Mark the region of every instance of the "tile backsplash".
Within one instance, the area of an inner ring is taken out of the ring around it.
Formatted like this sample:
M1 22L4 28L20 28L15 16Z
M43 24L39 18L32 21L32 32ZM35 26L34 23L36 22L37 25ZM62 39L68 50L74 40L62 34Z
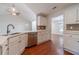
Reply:
M66 30L78 31L79 31L79 24L66 24Z
M38 26L37 29L40 30L45 30L46 28L46 26Z

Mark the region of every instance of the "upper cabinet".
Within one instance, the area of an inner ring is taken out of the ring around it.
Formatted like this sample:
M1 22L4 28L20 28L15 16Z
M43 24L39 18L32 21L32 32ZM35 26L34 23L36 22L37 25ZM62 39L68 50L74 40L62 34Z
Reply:
M40 26L46 26L47 22L47 21L46 17L42 16L38 16L37 19L38 17L37 25Z
M72 24L79 23L79 9L78 5L74 5L76 6L72 6L66 9L64 14L65 24Z

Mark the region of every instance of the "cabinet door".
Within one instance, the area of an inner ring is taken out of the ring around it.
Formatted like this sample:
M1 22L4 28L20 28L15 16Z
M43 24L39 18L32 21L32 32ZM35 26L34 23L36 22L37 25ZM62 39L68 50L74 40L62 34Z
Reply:
M20 51L22 51L25 47L25 45L26 41L25 43L26 38L24 37L27 35L24 34L20 36L22 37L20 38L21 40L20 44L19 42L20 47Z
M28 45L28 34L25 34L24 37L25 43L25 47L29 46Z
M9 50L7 46L5 49L3 49L2 55L8 55L8 52Z
M66 34L64 38L65 39L64 42L64 48L68 49L74 53L79 54L79 37L75 36L77 35L74 35L70 34L72 35Z
M20 47L18 46L18 42L20 38L19 38L19 36L13 37L9 39L9 55L16 55L19 52L18 48ZM16 39L16 42L15 39ZM11 40L12 40L12 41ZM14 41L13 40L14 40ZM12 41L13 41L13 42Z
M47 22L47 21L46 17L40 16L38 16L38 23L37 23L39 27L41 25L46 26Z
M22 43L21 38L20 39L17 43L16 49L17 47L16 51L18 52L16 52L19 56L21 53L21 51L23 47L24 47Z
M46 26L47 22L46 23L47 19L45 17L41 17L40 20L40 25L42 25Z
M65 23L66 24L71 24L76 23L76 19L77 15L76 12L77 14L77 8L75 7L71 8L73 7L71 7L65 10L65 15L64 13L65 17L64 15Z
M43 39L42 35L40 34L42 33L38 33L38 35L37 40L38 38L37 42L38 44L42 43Z
M73 47L72 51L73 51L78 54L79 54L79 35L72 35L72 40L73 42L72 47Z
M72 47L71 51L73 51L78 54L79 54L79 39L75 38L74 39L73 37L72 42L73 40Z
M70 39L72 39L70 34L65 34L64 37L64 48L70 49L71 48L71 44L72 40Z
M79 23L79 7L77 7L77 18L76 22Z
M42 31L38 32L38 44L42 43L46 41L47 41L46 35L46 31Z
M12 45L14 46L9 46L9 55L16 55L17 51L16 51L18 47L16 49L16 45Z

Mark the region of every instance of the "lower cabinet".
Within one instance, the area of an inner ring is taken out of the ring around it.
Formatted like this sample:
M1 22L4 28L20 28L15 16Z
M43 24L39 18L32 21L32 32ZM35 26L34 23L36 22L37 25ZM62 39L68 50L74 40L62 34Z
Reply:
M17 36L10 38L9 39L9 55L17 55L18 53L18 55L22 53L25 47L25 41L24 34L22 35ZM11 41L12 40L14 41Z
M1 50L2 52L2 55L8 55L8 50L9 52L8 45L8 40L4 40L6 41L2 44Z
M74 54L79 54L79 36L78 38L79 35L71 34L65 34L64 39L64 48L68 51Z
M37 39L38 38L37 40L37 44L39 44L45 42L49 40L48 37L48 33L45 31L40 31L39 30L38 35Z

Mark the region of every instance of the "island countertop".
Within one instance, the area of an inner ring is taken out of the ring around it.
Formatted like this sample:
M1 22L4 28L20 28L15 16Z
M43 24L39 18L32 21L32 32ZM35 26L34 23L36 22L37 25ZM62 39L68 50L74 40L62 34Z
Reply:
M25 31L21 32L17 32L7 35L0 35L0 45L1 45L8 39L12 37L14 37L20 35L26 34L30 32L38 32L36 31Z

